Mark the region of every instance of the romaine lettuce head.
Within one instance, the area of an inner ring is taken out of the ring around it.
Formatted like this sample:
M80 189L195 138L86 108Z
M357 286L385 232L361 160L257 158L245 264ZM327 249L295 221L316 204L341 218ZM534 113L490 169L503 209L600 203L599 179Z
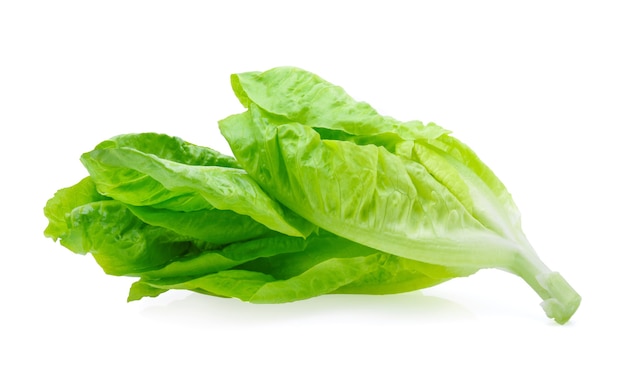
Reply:
M522 231L519 211L504 185L470 148L435 123L403 122L377 113L370 105L354 100L342 89L303 69L281 67L267 71L232 75L234 93L247 110L218 122L235 158L170 136L152 133L119 135L103 142L80 157L90 176L73 186L58 191L43 210L50 223L44 233L75 253L91 254L107 274L138 277L129 294L128 300L157 296L173 288L261 303L289 302L329 293L396 293L424 288L486 268L500 268L521 277L540 295L545 313L560 323L567 322L579 306L580 297L562 277L542 263Z

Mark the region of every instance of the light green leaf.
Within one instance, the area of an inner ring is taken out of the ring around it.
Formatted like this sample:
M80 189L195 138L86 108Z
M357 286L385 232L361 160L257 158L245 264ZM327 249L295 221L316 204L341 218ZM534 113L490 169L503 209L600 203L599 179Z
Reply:
M228 118L220 122L220 127L239 161L262 187L294 211L311 222L335 234L370 247L415 260L438 265L466 267L494 267L509 263L513 256L499 251L515 251L517 247L508 240L501 238L478 222L457 199L421 165L393 154L384 148L371 145L360 146L350 142L334 140L322 140L314 129L297 123L283 123L252 104L248 112ZM480 253L467 253L478 249Z
M232 75L233 90L249 111L220 120L220 128L240 164L264 189L286 206L311 222L340 236L373 248L406 258L435 265L470 269L499 268L519 275L542 297L547 315L560 323L566 322L576 310L581 299L558 273L553 272L542 263L522 232L517 208L503 184L470 148L436 127L425 127L419 122L402 123L378 115L369 105L355 102L340 89L305 71L289 68L281 68L264 72Z
M285 208L266 194L250 176L243 169L213 165L195 165L225 160L230 166L235 164L225 157L214 157L218 154L206 148L194 147L193 149L180 147L182 141L165 135L145 134L119 136L101 144L93 151L83 154L81 160L89 172L99 191L107 196L134 206L150 206L155 208L189 212L215 209L232 211L249 217L271 229L291 236L307 236L315 227ZM152 144L161 145L157 152ZM164 158L154 154L159 152Z
M316 128L329 129L342 132L357 137L374 136L379 139L388 139L398 141L404 140L433 139L448 132L435 124L424 125L419 121L401 122L390 117L379 115L368 103L355 101L340 87L332 84L314 74L296 67L278 67L264 72L250 72L231 75L231 83L236 96L247 109L252 103L269 113Z

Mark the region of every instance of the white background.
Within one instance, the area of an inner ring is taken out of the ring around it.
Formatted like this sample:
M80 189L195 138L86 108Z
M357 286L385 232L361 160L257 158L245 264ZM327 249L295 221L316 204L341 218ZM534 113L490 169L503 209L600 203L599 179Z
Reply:
M0 263L0 377L61 376L65 377L242 376L300 377L413 376L541 377L554 376L625 377L625 205L623 129L626 125L625 14L618 1L422 2L336 0L329 2L227 1L5 1L0 3L0 184L2 252ZM130 279L106 276L90 257L76 256L42 235L47 223L41 208L57 189L73 184L87 174L77 158L102 140L121 133L157 131L228 152L215 122L242 109L229 88L229 73L268 69L280 65L300 66L344 87L351 95L396 118L437 122L472 147L506 184L521 208L525 232L544 261L567 278L584 299L572 322L560 327L544 316L535 293L518 278L500 271L485 271L420 292L388 296L329 296L286 305L256 305L180 292L129 304L125 301Z

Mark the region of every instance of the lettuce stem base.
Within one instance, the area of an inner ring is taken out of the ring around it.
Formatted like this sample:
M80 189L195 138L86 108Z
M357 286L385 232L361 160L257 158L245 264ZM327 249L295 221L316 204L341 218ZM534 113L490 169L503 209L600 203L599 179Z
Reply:
M532 252L530 256L526 256L517 260L513 272L523 278L544 301L540 304L548 317L553 319L560 324L565 324L577 310L581 301L581 297L563 277L557 272L552 271Z

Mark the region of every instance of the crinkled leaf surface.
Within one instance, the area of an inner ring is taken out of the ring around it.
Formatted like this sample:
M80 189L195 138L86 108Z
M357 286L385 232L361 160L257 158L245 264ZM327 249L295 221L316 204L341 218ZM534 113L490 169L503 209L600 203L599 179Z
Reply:
M311 222L338 235L368 246L411 259L434 264L465 267L482 266L497 266L512 258L510 254L496 253L502 250L515 250L516 246L485 227L438 181L420 164L392 153L383 147L372 145L358 145L349 141L325 140L312 128L295 122L285 123L252 104L248 112L230 117L220 122L221 129L239 161L262 186L287 206ZM489 250L491 254L467 253L472 250Z
M385 294L415 290L431 286L460 275L460 271L425 264L384 253L326 232L322 232L305 240L286 236L280 236L230 245L222 251L211 251L199 256L175 262L158 271L146 273L131 289L129 300L135 300L147 296L153 296L170 289L186 289L206 294L239 298L246 301L261 303L278 303L295 301L331 293L356 293ZM220 270L210 270L205 267L216 265L204 261L219 256L230 263L222 265ZM190 272L205 273L201 275L181 274Z
M83 154L81 159L100 193L134 206L150 206L155 208L189 212L215 209L232 211L249 217L271 229L291 236L307 236L315 227L290 211L268 196L246 172L238 168L233 160L210 149L191 145L179 139L160 134L129 134L113 138L98 145L93 151ZM227 166L202 165L221 163Z
M128 300L135 300L147 296L157 296L170 289L187 289L211 295L230 296L255 302L271 303L286 302L331 293L392 293L420 289L472 271L462 272L405 259L366 247L321 230L305 239L282 234L272 231L248 217L228 210L209 209L186 212L148 206L129 205L99 193L90 176L75 185L58 191L48 203L44 211L49 220L46 236L59 239L64 246L76 253L91 253L107 274L142 277L131 289ZM237 285L227 285L236 279Z
M559 274L551 271L539 259L522 232L517 208L504 186L471 149L434 124L425 125L415 121L405 123L378 115L369 105L355 101L341 89L306 71L289 67L264 71L232 75L233 90L247 111L220 121L220 128L239 162L265 190L302 217L336 234L362 244L407 258L438 265L472 268L501 268L521 276L545 301L541 304L548 315L561 323L566 322L579 305L580 297Z

